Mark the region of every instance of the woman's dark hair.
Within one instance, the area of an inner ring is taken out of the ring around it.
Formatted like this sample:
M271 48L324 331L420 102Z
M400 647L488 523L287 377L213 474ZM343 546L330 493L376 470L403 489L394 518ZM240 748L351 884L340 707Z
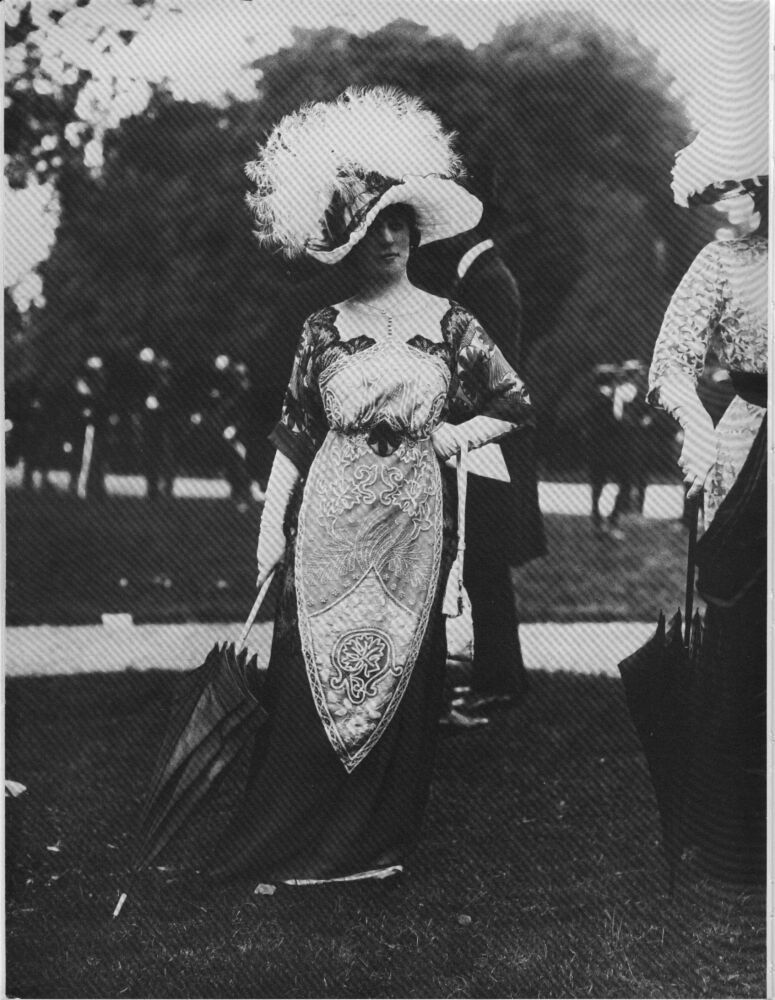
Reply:
M399 218L406 222L409 228L410 244L411 250L416 248L420 245L421 232L418 225L416 213L413 207L407 203L396 203L388 206L379 213L377 218L388 215Z

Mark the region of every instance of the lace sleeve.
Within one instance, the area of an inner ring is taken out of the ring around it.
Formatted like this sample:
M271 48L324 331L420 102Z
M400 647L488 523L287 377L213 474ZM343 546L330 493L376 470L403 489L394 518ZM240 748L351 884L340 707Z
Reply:
M314 456L321 444L327 430L327 426L317 384L315 369L316 347L317 342L315 316L306 319L295 355L289 383L285 395L280 419L269 438L276 448L292 461L302 475L306 474Z
M531 403L524 383L505 359L501 351L489 337L474 316L458 306L450 320L457 326L453 337L456 359L449 410L451 422L457 423L475 416L488 416L511 422L516 427L533 426L534 418Z
M649 374L649 389L647 400L653 405L661 405L660 390L666 379L673 375L688 376L695 384L702 373L711 338L722 311L724 302L724 280L717 246L710 244L699 253L679 284L669 304L656 342Z

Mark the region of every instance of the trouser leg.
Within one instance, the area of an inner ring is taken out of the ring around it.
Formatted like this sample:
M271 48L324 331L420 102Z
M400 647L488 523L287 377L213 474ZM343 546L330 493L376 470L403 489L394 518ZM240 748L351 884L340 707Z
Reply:
M469 550L466 554L464 582L471 601L474 630L474 661L472 675L472 688L478 694L496 694L521 695L528 686L518 631L518 618L509 564L493 559L476 559Z
M616 525L622 513L629 511L630 507L630 497L632 485L630 475L625 473L619 477L617 495L613 509L609 519L612 525Z
M594 526L599 527L601 523L600 505L600 501L605 481L605 475L603 470L597 466L593 466L590 470L591 502L591 515Z

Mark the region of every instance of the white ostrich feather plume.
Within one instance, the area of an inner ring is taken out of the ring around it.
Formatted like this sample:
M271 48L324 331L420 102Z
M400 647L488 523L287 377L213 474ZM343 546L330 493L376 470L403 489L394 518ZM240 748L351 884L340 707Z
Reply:
M308 241L320 237L322 220L336 194L348 203L363 190L362 178L371 172L400 181L407 177L435 175L457 179L462 175L462 163L451 147L455 134L445 132L438 117L417 99L390 88L349 89L332 103L316 102L284 117L274 128L256 160L247 164L246 171L258 190L247 198L255 214L260 239L281 245L290 256L302 253Z

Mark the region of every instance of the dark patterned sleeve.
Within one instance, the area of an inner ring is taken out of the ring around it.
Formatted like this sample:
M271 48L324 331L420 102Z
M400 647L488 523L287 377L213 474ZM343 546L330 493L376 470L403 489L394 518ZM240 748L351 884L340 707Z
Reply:
M724 280L717 247L712 242L700 252L680 282L669 303L655 346L649 374L649 388L647 401L653 405L660 405L660 389L665 380L675 373L687 376L696 383L701 376L713 333L724 306Z
M476 416L488 416L508 421L518 428L535 426L535 419L528 393L523 382L473 315L459 306L454 306L444 321L451 324L451 340L455 361L449 404L449 421L458 423Z
M319 393L315 363L316 357L316 326L313 316L305 322L295 355L289 384L285 394L280 420L268 438L276 448L292 461L302 475L306 475L313 458L324 438L328 429Z

